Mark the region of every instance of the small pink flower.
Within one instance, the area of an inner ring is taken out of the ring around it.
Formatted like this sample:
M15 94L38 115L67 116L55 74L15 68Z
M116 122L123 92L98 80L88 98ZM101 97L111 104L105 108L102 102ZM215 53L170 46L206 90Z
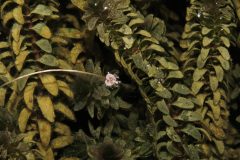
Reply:
M119 77L115 74L112 74L108 72L105 78L105 85L109 87L116 86L121 82L119 81L118 80Z

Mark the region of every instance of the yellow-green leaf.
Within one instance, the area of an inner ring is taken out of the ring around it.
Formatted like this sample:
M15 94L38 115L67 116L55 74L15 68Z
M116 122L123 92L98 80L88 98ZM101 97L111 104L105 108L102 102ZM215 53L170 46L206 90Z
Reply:
M25 21L23 15L22 10L22 6L17 6L17 7L13 9L13 16L16 21L20 24L24 24Z
M161 46L156 44L152 44L146 49L150 50L154 50L160 52L165 52L165 49Z
M71 28L59 28L56 34L59 36L70 38L74 38L77 39L82 38L85 34L85 32L83 31L77 30L79 29Z
M190 109L194 108L194 106L193 102L189 99L183 97L179 97L175 102L174 101L172 105L176 106L183 109Z
M227 37L221 36L220 38L224 45L228 48L230 47L230 41Z
M76 119L74 114L72 110L70 109L69 108L69 107L64 104L60 102L59 102L55 104L54 107L54 108L56 111L61 113L69 119L75 121Z
M202 26L202 31L201 31L203 35L205 35L209 33L212 29L208 28L204 26L203 28Z
M29 54L31 52L28 50L23 50L25 51L20 51L20 52L17 56L15 61L15 65L18 71L20 71L22 68L26 58Z
M209 76L210 86L213 92L214 91L218 88L218 81L217 77L213 76Z
M26 108L23 108L19 115L18 122L20 132L25 132L28 121L31 115L31 111Z
M21 36L20 35L19 41L12 41L12 48L15 54L18 55L21 49L21 46L23 41L25 37Z
M47 91L54 96L57 96L59 91L59 90L56 78L51 74L43 74L38 76L40 77L42 83Z
M17 41L15 42L19 41L20 37L20 34L22 27L23 26L17 23L14 23L11 30L12 38L13 36L14 41Z
M143 35L141 36L149 37L149 39L152 35L147 31L145 30L141 30L136 33L136 34Z
M13 12L11 11L7 13L3 16L2 21L3 19L3 25L6 26L6 25L10 20L14 18L13 16Z
M53 151L51 147L49 147L46 152L44 159L45 160L55 160Z
M57 82L59 89L60 90L66 95L70 98L73 98L74 96L74 95L68 84L63 81L59 80L57 80Z
M24 4L24 0L13 0L14 2L20 5L23 5Z
M144 19L140 18L135 18L137 19L133 19L129 22L128 26L129 25L130 27L137 24L143 24L144 23Z
M87 1L85 0L71 0L72 3L77 7L82 10L84 10L87 4Z
M72 69L73 68L69 63L64 60L60 59L58 59L59 66L58 67L62 69Z
M216 72L216 76L219 82L221 82L223 80L224 76L224 71L221 66L214 66L215 72Z
M28 109L32 110L33 109L34 101L34 91L37 85L37 82L31 82L29 83L28 83L24 90L23 97L24 95L24 101Z
M44 23L40 22L41 23L38 23L31 28L32 29L38 34L44 38L49 39L53 36L52 35L50 28Z
M7 42L0 42L0 49L3 48L8 48L9 47L9 43Z
M218 140L214 138L213 137L214 144L215 142L216 148L217 148L219 153L222 154L224 153L225 147L224 142L222 140Z
M73 48L72 49L70 53L71 61L74 65L75 64L80 53L82 53L84 50L84 48L82 44L80 43L75 43Z
M51 141L51 144L52 148L57 149L63 148L71 144L72 144L74 139L73 136L60 136L56 138Z
M47 96L38 96L37 99L38 105L41 110L41 111L43 115L48 121L53 122L55 121L55 117L54 108L51 98Z
M193 92L195 95L198 94L198 93L204 84L204 83L200 81L195 81L197 82L193 82L191 88Z
M221 67L222 65L223 69L228 70L230 69L230 63L227 59L226 61L222 56L217 56L217 58L221 64Z
M54 132L55 132L61 135L70 136L72 134L71 131L70 127L69 126L59 122L56 122L54 128Z
M45 5L40 4L36 6L31 13L31 14L35 13L33 14L38 14L44 16L48 16L52 15L52 11L51 8Z
M60 160L80 160L80 158L74 157L61 157Z
M6 89L4 88L0 88L0 107L3 107L5 103L6 91Z
M213 100L209 100L208 99L207 104L209 104L209 106L212 110L213 116L215 120L218 120L220 118L221 110L220 106L219 105L215 105L213 102Z
M213 40L213 39L206 37L204 37L202 42L204 47L208 46Z
M41 141L43 146L46 147L49 145L51 138L51 134L52 130L50 122L47 121L43 119L39 119L37 120L39 132Z
M220 46L221 47L217 47L218 50L222 56L225 60L230 60L230 55L228 49L224 47Z
M199 68L195 69L194 73L193 74L193 80L195 81L199 81L204 75L207 71L206 69L197 69Z

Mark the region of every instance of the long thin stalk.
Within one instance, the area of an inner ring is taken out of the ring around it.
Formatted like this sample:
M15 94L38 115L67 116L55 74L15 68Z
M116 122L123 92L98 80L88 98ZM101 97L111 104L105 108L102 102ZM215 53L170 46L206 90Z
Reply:
M44 73L55 72L65 72L79 74L85 75L89 75L94 76L100 78L100 80L104 81L105 77L103 76L92 73L82 71L67 69L47 69L49 70L44 70L31 73L24 75L23 75L1 85L0 87L3 87L8 85L21 79L35 75Z

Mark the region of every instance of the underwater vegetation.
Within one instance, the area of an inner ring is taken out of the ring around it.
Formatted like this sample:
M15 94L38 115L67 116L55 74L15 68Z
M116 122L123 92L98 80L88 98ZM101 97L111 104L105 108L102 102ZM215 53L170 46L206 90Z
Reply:
M94 0L0 0L0 160L7 160L240 160L240 59L238 54L240 50L240 0Z

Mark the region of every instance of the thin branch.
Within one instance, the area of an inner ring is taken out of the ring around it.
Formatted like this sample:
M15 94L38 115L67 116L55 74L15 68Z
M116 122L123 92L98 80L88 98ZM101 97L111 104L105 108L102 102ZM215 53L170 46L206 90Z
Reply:
M92 73L81 71L76 70L64 69L47 69L49 70L44 70L31 73L24 75L21 76L8 82L7 82L0 86L1 87L3 87L19 80L24 78L39 74L53 72L65 72L78 74L85 75L89 75L97 77L104 81L105 77L103 77L103 76Z

